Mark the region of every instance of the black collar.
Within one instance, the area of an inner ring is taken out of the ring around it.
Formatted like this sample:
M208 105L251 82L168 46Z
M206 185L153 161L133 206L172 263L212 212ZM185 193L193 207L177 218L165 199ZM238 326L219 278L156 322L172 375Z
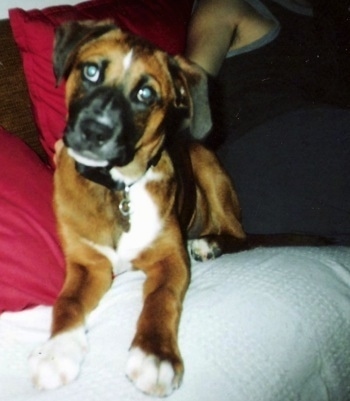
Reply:
M114 165L112 164L105 167L95 167L87 166L83 164L76 162L75 164L77 172L85 178L96 183L105 187L110 190L115 191L123 191L126 186L125 182L121 181L117 181L113 180L110 172ZM151 167L157 165L161 157L164 147L161 147L154 157L149 160L146 171Z

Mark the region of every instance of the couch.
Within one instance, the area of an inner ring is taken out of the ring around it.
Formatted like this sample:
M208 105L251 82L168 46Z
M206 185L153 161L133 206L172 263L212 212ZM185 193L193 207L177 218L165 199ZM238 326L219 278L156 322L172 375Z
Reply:
M80 18L99 15L94 6L109 7L112 0L95 0L82 7L56 7L44 12L15 10L7 20L0 21L0 164L2 172L0 176L0 368L0 397L2 401L57 400L150 400L148 396L139 393L127 379L124 372L128 349L142 302L143 275L139 272L125 273L116 278L112 287L88 320L90 349L78 380L56 391L40 392L33 388L28 375L27 358L33 348L48 337L53 303L64 278L64 262L57 239L51 204L53 167L52 162L52 147L57 131L47 133L52 127L64 124L63 88L55 88L52 76L38 94L35 81L51 63L47 51L40 39L49 39L53 25L63 18ZM230 255L203 263L193 261L191 285L185 300L179 335L179 340L185 362L185 374L182 387L169 397L175 401L348 401L350 396L350 251L345 246L319 247L262 248ZM170 52L181 52L192 3L178 0L177 13L167 11L169 23L143 34ZM158 0L150 3L140 0L113 0L122 6L115 10L127 29L137 30L136 17L141 21L146 18L149 28L153 23L145 17L149 10L158 17L170 5ZM39 52L30 54L23 44L23 38L39 46ZM45 109L51 102L53 89L60 105L50 110ZM46 24L50 26L46 36L40 29ZM29 66L36 73L31 76L28 72ZM46 128L43 122L44 117L50 123ZM14 26L20 18L22 25ZM184 23L179 30L179 20ZM48 60L42 59L44 52ZM55 120L57 112L60 120Z

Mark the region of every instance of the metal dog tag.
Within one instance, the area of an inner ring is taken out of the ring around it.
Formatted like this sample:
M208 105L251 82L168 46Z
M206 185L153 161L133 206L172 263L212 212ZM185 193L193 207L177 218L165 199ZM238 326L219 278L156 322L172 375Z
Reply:
M129 192L130 188L127 186L126 186L123 193L123 198L120 202L119 205L119 209L121 213L124 217L129 217L131 213L131 208L130 203Z

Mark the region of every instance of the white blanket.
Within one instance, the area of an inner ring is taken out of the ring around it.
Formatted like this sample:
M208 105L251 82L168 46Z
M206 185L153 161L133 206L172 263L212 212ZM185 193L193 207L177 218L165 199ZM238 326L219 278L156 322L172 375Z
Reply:
M186 297L180 328L179 341L185 363L185 374L182 386L169 398L173 401L350 401L350 249L341 247L321 248L283 248L261 249L224 256L214 261L193 264L192 282ZM115 281L112 288L89 320L89 335L90 349L77 381L59 390L39 392L32 387L27 370L27 357L33 347L48 337L52 308L41 307L18 313L6 313L0 316L0 401L143 401L152 399L137 391L127 379L124 372L128 349L133 336L136 321L142 305L141 291L144 278L140 272L122 274Z

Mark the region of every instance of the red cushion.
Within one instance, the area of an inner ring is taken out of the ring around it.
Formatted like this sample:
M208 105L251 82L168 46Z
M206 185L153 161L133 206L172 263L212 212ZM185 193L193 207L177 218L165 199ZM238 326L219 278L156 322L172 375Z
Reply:
M52 54L54 34L54 27L67 20L92 19L100 19L113 18L120 27L131 31L148 39L171 54L180 53L184 50L187 26L191 12L193 0L177 0L176 3L166 0L92 0L73 6L55 6L40 10L25 11L17 8L9 11L10 20L14 37L21 53L35 118L40 134L42 144L52 161L54 144L61 136L64 128L66 111L64 103L63 86L56 88L52 65Z
M30 306L41 304L52 304L61 289L64 277L64 261L56 235L55 222L52 207L52 172L38 157L32 150L19 139L9 134L0 128L0 163L2 172L0 179L0 313L4 311L18 311Z

